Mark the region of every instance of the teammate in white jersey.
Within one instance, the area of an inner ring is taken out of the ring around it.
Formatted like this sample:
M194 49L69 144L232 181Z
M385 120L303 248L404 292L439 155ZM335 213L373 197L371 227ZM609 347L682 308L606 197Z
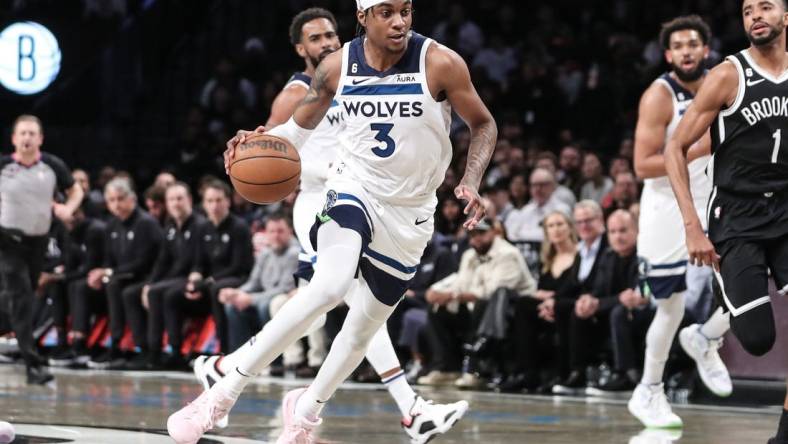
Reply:
M313 276L313 263L317 257L309 239L309 232L324 205L326 197L325 185L331 165L336 161L337 155L335 147L343 125L342 107L335 100L328 112L299 152L302 165L300 192L294 204L294 227L302 249L299 259L299 268L296 274L300 286L304 286ZM414 443L422 443L437 435L447 432L466 411L469 404L464 401L447 405L435 404L416 395L406 380L387 330L385 323L371 340L366 357L380 376L382 381L396 402L403 416L401 424ZM336 20L331 12L321 8L310 8L301 12L294 17L290 28L290 39L297 52L305 61L305 70L294 74L274 101L266 127L273 127L287 122L307 93L316 67L323 58L339 49L341 45L336 30ZM195 360L194 372L207 390L226 374L235 369L236 362L245 354L245 348L241 347L233 353L223 358L219 356L199 357ZM309 336L311 348L318 342L312 338L323 334L319 329L323 324L323 316L310 329Z
M709 26L698 15L677 18L663 25L660 40L664 47L666 58L672 70L659 78L646 90L641 99L635 141L635 171L645 182L640 204L640 219L637 252L645 261L645 276L648 289L656 301L657 311L647 334L643 376L628 405L630 412L648 427L682 427L682 421L671 409L664 392L663 373L673 339L685 312L685 296L702 293L711 281L712 271L710 267L697 267L688 263L681 214L666 174L663 153L664 148L705 77L704 59L708 57ZM728 396L731 392L730 377L717 352L722 342L721 336L729 329L729 317L718 308L704 325L696 324L683 329L679 340L685 350L696 362L702 380L711 391L720 396ZM708 135L695 144L689 152L692 189L697 213L704 214L712 184L704 172L710 158L710 140Z
M437 203L436 192L451 158L449 103L469 127L472 134L465 173L454 193L469 204L464 211L471 216L465 225L470 230L485 216L478 189L498 137L495 122L473 87L467 65L457 53L411 31L412 9L411 0L357 0L357 20L366 32L338 52L327 56L316 69L308 94L288 122L271 130L271 134L285 138L300 149L330 108L336 94L344 110L346 130L341 133L339 161L327 183L328 192L320 222L312 228L311 239L319 252L313 277L250 343L236 368L195 401L168 419L168 430L177 442L195 442L231 409L246 384L290 344L299 338L319 316L338 304L355 284L348 316L314 382L308 388L291 391L285 396L283 408L284 429L278 443L314 443L313 431L321 422L320 411L339 385L362 360L370 340L389 317L406 290L433 230L431 220ZM228 143L225 159L229 164L238 143L242 143L248 132L241 132Z

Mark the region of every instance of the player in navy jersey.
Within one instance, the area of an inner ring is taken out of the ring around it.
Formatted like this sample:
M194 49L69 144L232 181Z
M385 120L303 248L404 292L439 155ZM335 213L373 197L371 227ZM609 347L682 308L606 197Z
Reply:
M314 430L321 422L320 411L339 385L361 361L372 337L389 317L406 290L434 229L430 221L437 205L436 189L442 182L453 152L449 136L451 108L470 126L471 140L466 170L454 194L468 202L466 229L473 229L486 213L477 192L497 139L497 126L472 84L468 67L457 53L412 31L412 2L408 0L357 0L357 20L366 32L326 58L319 64L307 95L288 122L271 130L272 135L285 138L300 149L323 119L336 97L345 110L345 129L341 132L339 160L328 180L325 206L310 234L318 253L314 276L250 342L250 347L234 371L188 406L168 418L168 431L178 442L194 442L230 410L247 383L290 344L299 338L319 316L334 307L353 288L349 314L315 380L308 388L291 391L285 396L283 408L284 430L278 443L314 443ZM238 143L242 143L249 132L241 132L228 143L225 159L231 161Z
M744 28L751 43L750 47L732 56L711 71L666 148L666 166L684 221L690 262L714 266L724 307L731 313L731 329L748 353L758 356L767 353L773 346L776 334L767 281L770 271L781 294L788 292L788 153L783 138L788 132L788 54L786 50L786 27L788 23L785 0L744 0L742 6ZM709 169L713 179L713 187L706 215L708 222L708 237L704 234L701 221L694 208L687 165L687 150L711 127L713 157ZM784 409L777 434L769 443L788 444L788 411Z

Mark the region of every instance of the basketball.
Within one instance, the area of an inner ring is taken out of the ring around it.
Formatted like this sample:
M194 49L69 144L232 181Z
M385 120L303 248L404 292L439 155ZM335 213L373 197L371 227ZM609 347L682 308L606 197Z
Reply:
M237 146L234 159L230 165L230 176L233 186L243 197L251 202L259 204L267 204L280 201L295 190L299 182L301 171L300 157L295 147L285 139L266 134L254 134L247 137L244 143Z
M9 423L4 421L0 421L0 444L4 444L13 442L15 438L15 431L13 426Z

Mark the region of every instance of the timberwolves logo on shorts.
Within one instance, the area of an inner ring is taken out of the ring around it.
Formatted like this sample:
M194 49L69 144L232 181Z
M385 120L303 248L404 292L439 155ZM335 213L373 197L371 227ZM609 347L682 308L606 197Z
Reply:
M644 257L638 256L638 289L642 297L647 298L651 298L652 294L651 290L648 284L648 276L651 271L651 266L648 260Z
M326 200L322 213L318 217L320 221L324 223L331 218L328 217L328 212L331 208L335 206L338 197L336 191L330 189L327 193Z

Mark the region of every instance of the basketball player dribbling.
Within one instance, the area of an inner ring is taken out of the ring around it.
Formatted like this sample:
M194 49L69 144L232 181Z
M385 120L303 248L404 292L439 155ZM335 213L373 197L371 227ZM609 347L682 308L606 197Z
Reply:
M641 99L635 141L635 170L645 183L640 203L639 231L637 251L647 264L645 277L652 296L656 299L657 311L647 333L644 368L641 381L636 388L628 405L629 411L646 426L659 428L682 427L682 421L671 409L664 392L663 373L672 343L685 312L684 299L687 292L701 293L710 281L711 268L699 267L687 263L687 253L681 222L681 214L666 174L663 152L665 142L671 137L704 80L706 73L704 62L709 52L708 44L711 34L708 26L699 16L683 16L664 24L660 36L671 71L661 76L646 90ZM718 354L723 335L729 328L728 316L719 308L706 323L693 325L680 332L680 343L696 362L701 379L711 391L719 396L729 396L732 389L730 377ZM705 211L711 185L704 170L709 161L710 139L706 136L689 149L691 177L695 211L700 215Z
M335 146L344 126L342 108L335 100L323 119L299 151L302 165L301 189L294 206L294 227L302 249L299 259L299 269L296 275L300 286L304 286L314 274L313 265L317 257L309 239L309 232L315 221L315 216L321 212L326 198L325 186L331 166L337 159ZM385 323L372 338L366 354L367 359L377 371L382 381L397 404L403 416L401 424L413 443L423 443L436 435L447 432L465 412L469 406L466 401L445 405L435 404L416 395L406 380L387 330ZM292 21L290 33L291 41L300 57L304 59L306 69L293 75L273 103L270 117L265 126L270 128L287 122L298 105L306 96L317 66L326 57L342 47L336 31L336 21L332 13L322 8L310 8L296 15ZM219 356L202 356L195 359L194 373L207 390L227 373L233 371L237 362L245 355L248 345L223 358ZM309 330L321 327L325 318L321 316Z
M768 291L769 270L783 296L788 292L788 151L782 137L788 134L788 54L786 50L786 27L788 23L785 0L744 0L742 6L743 25L751 46L731 56L710 72L665 149L666 166L683 218L690 263L714 266L724 306L731 315L731 329L746 351L758 357L772 349L776 336L774 316ZM687 154L692 144L711 128L713 158L710 167L714 185L706 215L708 222L708 237L704 234L703 225L694 207L687 164ZM784 409L776 436L770 440L770 444L788 444L788 411Z
M316 378L308 388L289 391L283 402L283 430L278 443L314 443L314 429L321 424L320 412L340 384L362 360L372 337L384 324L404 294L434 229L431 220L437 204L436 190L441 183L453 153L449 137L451 107L468 125L472 134L465 173L454 193L468 203L466 228L472 229L486 214L477 191L496 142L498 128L473 86L467 65L455 52L411 31L413 3L409 0L357 0L357 19L365 33L344 46L342 51L329 54L317 68L308 93L288 122L270 130L270 134L287 139L299 149L323 119L336 96L345 114L345 129L340 133L340 156L326 184L326 203L310 236L318 254L313 277L250 342L234 370L190 404L168 418L168 432L178 442L195 442L230 410L248 382L309 328L318 317L338 304L355 284L348 316ZM241 132L227 144L226 165L233 158L235 148L249 133Z

